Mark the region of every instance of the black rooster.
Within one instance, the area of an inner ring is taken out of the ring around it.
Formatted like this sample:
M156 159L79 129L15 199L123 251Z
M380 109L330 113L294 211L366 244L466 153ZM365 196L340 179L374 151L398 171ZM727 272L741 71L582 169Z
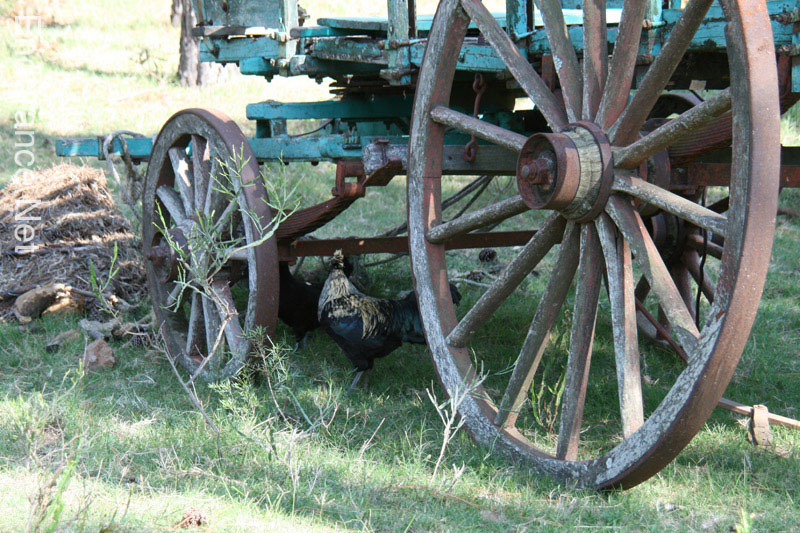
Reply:
M307 333L316 329L321 325L318 319L317 306L324 283L318 282L314 283L300 280L292 275L287 262L279 262L279 305L278 316L285 324L291 328L296 338L295 350L302 343L304 344Z
M300 280L291 273L287 262L279 262L279 305L278 318L291 328L296 338L295 351L302 343L304 347L307 334L320 326L317 307L324 282L311 282ZM344 262L344 272L348 277L352 271L353 267L349 258L345 257Z
M318 319L323 328L341 348L358 371L347 392L352 389L363 375L373 367L374 359L386 356L405 342L425 344L417 300L413 292L401 299L381 299L364 295L350 282L344 271L344 257L338 249L333 257L331 270L320 295L318 307ZM457 305L462 297L454 286L450 285L453 302Z

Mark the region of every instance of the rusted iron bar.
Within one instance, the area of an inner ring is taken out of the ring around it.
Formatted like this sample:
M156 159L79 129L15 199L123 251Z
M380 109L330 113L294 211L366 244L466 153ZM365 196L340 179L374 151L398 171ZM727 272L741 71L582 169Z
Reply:
M452 127L464 132L514 151L519 152L527 139L527 137L453 110L445 106L436 106L430 113L431 117L435 122Z
M692 234L686 237L686 243L690 248L702 253L704 249L707 254L718 259L722 259L723 247L713 242L710 235L705 244L702 235L696 234Z
M696 162L679 169L674 166L671 171L671 188L677 189L686 188L693 188L701 186L726 186L730 185L731 163ZM780 168L780 187L800 188L800 165L791 165L783 164Z
M444 242L456 235L463 233L501 221L529 210L527 206L518 194L511 198L498 202L431 228L426 236L429 242L436 244Z
M340 249L347 255L355 255L379 253L408 253L408 240L406 236L394 237L350 238L285 241L278 243L280 260L291 260L297 257L310 256L321 256L332 255L335 250ZM533 231L517 231L474 233L468 233L454 237L445 243L446 249L465 249L491 247L499 247L520 246L525 244L537 233Z
M644 160L656 153L666 148L678 140L690 134L698 128L706 124L721 114L729 110L731 106L731 96L730 89L726 89L659 127L641 139L627 146L614 150L614 163L617 168L635 168Z

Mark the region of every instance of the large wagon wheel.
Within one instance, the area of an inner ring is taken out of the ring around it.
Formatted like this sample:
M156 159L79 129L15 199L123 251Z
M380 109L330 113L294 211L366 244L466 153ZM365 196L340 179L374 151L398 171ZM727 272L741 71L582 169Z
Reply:
M270 228L272 218L266 191L260 179L259 167L248 141L234 122L220 112L202 109L187 109L174 114L162 128L154 144L147 172L143 204L143 243L151 299L169 355L195 377L211 380L229 378L241 369L250 350L247 333L260 326L270 336L276 326L278 302L278 266L275 238L262 238Z
M539 1L562 87L564 105L555 97L479 0L442 0L436 13L419 77L411 131L408 188L408 218L412 269L425 332L441 382L451 395L475 377L475 370L469 340L552 248L557 259L535 312L516 308L533 319L504 391L495 394L481 386L460 405L460 413L473 437L547 473L591 487L632 486L652 476L672 460L704 424L730 380L752 326L768 265L776 207L779 154L779 114L774 48L768 14L761 0L721 0L727 20L726 37L732 86L640 139L646 117L674 72L712 1L690 0L628 104L646 1L626 0L612 60L608 66L604 0L584 1L583 58L582 69L565 27L560 0ZM523 89L538 107L554 133L525 137L448 108L455 67L471 19ZM637 172L650 157L732 108L733 126L729 209L724 216L647 181ZM444 128L455 128L518 152L517 178L520 195L448 222L441 221L441 159ZM516 215L529 208L553 210L550 217L460 321L449 298L444 243L454 235ZM637 208L644 201L724 238L713 302L699 331ZM573 279L576 284L557 441L549 447L529 438L519 423L520 409ZM685 370L661 377L672 380L657 405L644 407L640 374L640 342L636 337L635 272L639 270L669 323L671 337L690 357ZM612 323L619 410L619 432L601 449L583 453L579 446L596 320ZM610 318L597 310L604 274L607 281Z

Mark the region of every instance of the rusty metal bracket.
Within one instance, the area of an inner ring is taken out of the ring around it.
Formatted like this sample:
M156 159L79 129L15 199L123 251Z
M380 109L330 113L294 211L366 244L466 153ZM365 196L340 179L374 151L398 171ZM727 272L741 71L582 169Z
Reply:
M336 171L335 185L332 189L331 194L336 197L347 199L362 198L365 194L365 186L366 178L363 165L360 161L347 161L343 160L337 162ZM355 182L347 181L347 178L356 178Z

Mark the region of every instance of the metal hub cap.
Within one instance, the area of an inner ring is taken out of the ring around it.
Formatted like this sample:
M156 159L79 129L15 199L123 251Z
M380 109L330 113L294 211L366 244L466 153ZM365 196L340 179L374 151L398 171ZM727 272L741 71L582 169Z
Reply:
M609 140L598 126L589 122L575 122L560 133L538 133L528 138L519 154L517 165L517 183L521 197L530 208L559 210L564 217L582 222L594 219L602 210L609 196L613 179L613 165Z

